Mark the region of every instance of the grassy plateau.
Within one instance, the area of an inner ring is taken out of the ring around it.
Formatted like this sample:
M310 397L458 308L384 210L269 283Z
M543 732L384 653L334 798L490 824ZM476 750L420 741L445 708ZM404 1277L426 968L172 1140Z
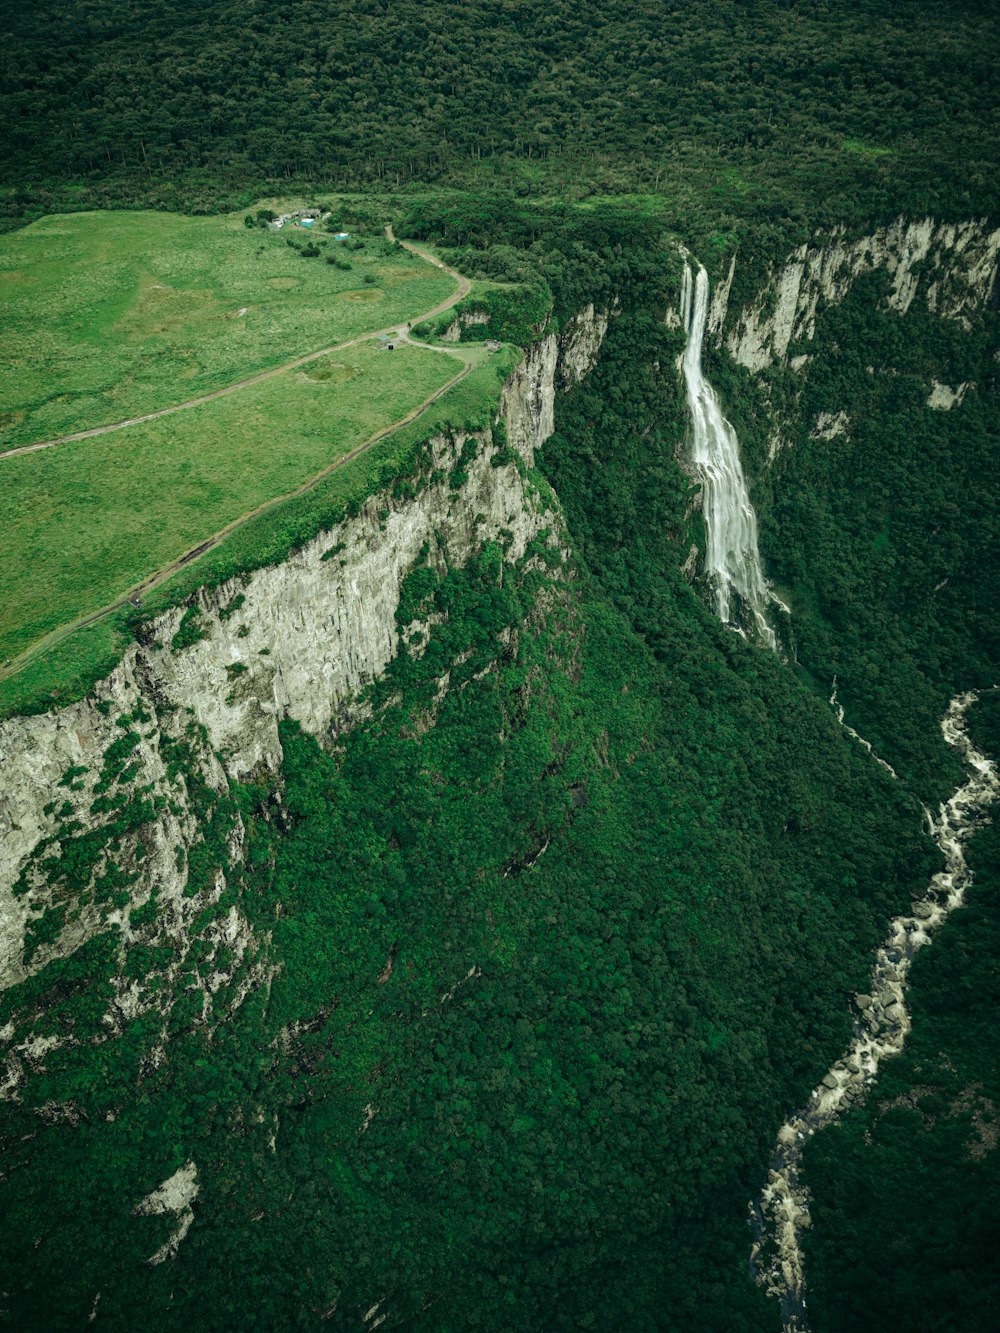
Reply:
M215 586L241 572L282 561L296 547L342 519L348 505L360 501L393 478L410 474L421 442L429 436L449 428L482 429L490 423L503 382L517 363L518 355L511 347L492 357L484 356L482 347L465 345L449 349L471 372L450 387L411 422L396 429L344 466L325 472L308 490L278 503L241 524L222 539L143 596L143 612L153 615L179 602L201 585ZM120 609L55 641L13 674L0 677L0 716L39 711L80 697L117 662L131 638L125 610ZM438 361L459 370L458 361L438 355ZM49 562L48 570L60 577L58 562ZM127 439L132 430L117 433Z
M419 321L459 299L458 277L378 234L338 241L321 231L273 232L244 224L243 215L203 219L139 212L51 216L0 240L0 309L7 331L0 374L0 451L97 429L89 437L0 456L0 558L4 572L0 616L0 709L64 697L108 668L123 640L122 600L140 590L147 606L154 587L160 605L168 586L203 579L238 551L239 568L279 559L301 537L299 517L318 532L310 504L332 515L328 473L349 457L356 476L333 487L371 486L375 464L354 453L411 422L418 431L441 412L469 415L461 378L498 380L481 345L430 349L407 343L386 351L373 333ZM437 415L425 409L453 386ZM292 498L309 490L306 511Z
M351 250L321 231L248 229L241 215L190 218L155 212L95 212L44 217L23 230L0 237L0 322L5 330L0 361L0 451L150 412L219 388L312 351L409 320L449 297L455 284L446 274L377 236L364 238L364 248ZM307 258L289 240L321 249L318 256Z
M195 408L101 436L0 460L0 558L4 571L5 596L0 611L0 661L13 657L53 629L101 608L229 523L272 498L290 492L373 435L395 423L462 371L460 359L408 345L389 353L368 341Z

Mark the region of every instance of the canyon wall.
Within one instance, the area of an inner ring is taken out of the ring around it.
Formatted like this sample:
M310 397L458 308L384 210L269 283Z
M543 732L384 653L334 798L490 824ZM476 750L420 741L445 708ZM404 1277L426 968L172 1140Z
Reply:
M552 434L554 395L581 379L597 359L608 316L589 307L556 334L537 342L505 384L496 418L505 431L460 432L433 437L423 483L411 499L381 493L280 564L238 577L162 615L85 700L50 713L0 722L0 990L15 985L104 932L118 931L122 950L139 939L151 946L171 942L175 970L193 965L187 956L194 922L211 918L197 964L203 1012L208 1016L218 994L231 1006L268 977L259 941L235 904L227 904L224 869L204 883L193 881L191 868L211 820L231 867L242 857L243 829L232 784L274 777L282 761L278 721L291 718L322 741L330 741L365 715L362 693L398 652L401 632L396 616L403 579L418 562L458 566L486 542L500 541L512 562L558 520L526 475L536 449ZM132 981L120 975L106 1021L109 1034L140 1013L170 1006L175 978L153 971ZM56 1038L33 1036L9 1050L0 1086L14 1096L25 1066L38 1066ZM196 630L176 639L183 623ZM0 1039L14 1036L9 1023Z

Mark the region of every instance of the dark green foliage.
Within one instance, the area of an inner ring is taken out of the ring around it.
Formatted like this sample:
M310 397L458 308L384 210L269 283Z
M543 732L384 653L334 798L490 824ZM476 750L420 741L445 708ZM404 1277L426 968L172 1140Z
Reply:
M180 651L207 637L207 632L201 624L201 610L199 606L193 604L185 610L178 629L171 639L171 646L174 651Z
M100 1021L110 990L110 976L115 962L118 935L115 930L93 937L68 958L54 960L26 980L5 990L0 996L0 1022L5 1023L16 1017L18 1034L23 1037L30 1032L71 1034L79 1027L81 1036L91 1033Z
M791 443L770 470L762 470L753 450L762 451L768 416L743 372L718 374L758 479L753 495L761 517L761 543L770 569L791 606L796 659L827 698L835 675L851 722L924 798L940 799L955 785L959 765L940 739L939 720L956 689L994 685L1000 656L1000 612L995 573L1000 564L1000 454L995 446L999 343L994 322L965 331L958 322L931 315L918 299L904 317L880 307L889 280L882 274L858 281L843 304L821 311L808 369L800 378L782 370L770 376L772 401L788 413ZM929 410L925 404L933 381L974 383L962 404L948 412ZM818 413L844 410L850 421L846 434L827 441L808 438Z
M551 311L559 321L577 312L591 302L609 307L641 268L647 284L643 296L646 310L659 313L674 296L679 279L680 263L676 247L666 240L664 219L658 210L634 210L620 203L599 204L585 210L574 210L561 203L520 200L501 192L482 195L432 195L409 202L399 229L409 235L449 247L464 270L473 275L495 278L497 274L516 273L517 287L489 291L468 301L465 308L491 309L504 333L525 345L534 342ZM500 336L476 334L474 325L463 336ZM517 255L516 268L510 256Z
M151 893L146 903L141 907L131 911L129 917L129 925L132 930L139 930L143 927L151 924L156 920L157 912L157 893L155 889Z
M449 478L449 485L452 490L460 490L466 483L468 479L468 465L475 460L478 450L478 440L472 436L468 436L463 442L459 456L451 471Z
M888 1327L917 1330L960 1329L965 1333L987 1333L995 1327L1000 1301L1000 1231L995 1210L1000 1191L1000 1065L995 1037L1000 1017L1000 830L995 823L976 833L969 852L976 879L966 902L931 948L920 954L913 967L911 998L913 1029L904 1055L886 1065L866 1106L814 1140L805 1159L814 1195L814 1227L808 1238L809 1305L815 1333L875 1333ZM970 729L981 748L1000 755L1000 699L988 695L969 715Z
M909 210L989 211L996 206L996 37L990 6L984 3L887 5L883 0L830 0L826 3L632 0L617 7L589 0L508 7L489 0L429 5L412 0L362 0L349 14L298 0L248 11L233 0L133 4L122 0L54 0L49 6L14 6L5 33L9 59L2 95L4 177L19 184L6 205L11 213L116 203L244 208L272 182L387 188L434 180L489 188L498 180L525 194L543 184L565 195L662 190L680 214L755 216L761 222L808 213L818 223Z
M681 341L661 321L678 272L663 226L709 235L715 262L740 237L730 209L758 217L758 257L815 218L871 218L912 198L954 211L993 197L987 53L975 5L890 13L874 5L573 8L356 6L350 17L298 2L231 15L225 5L61 7L15 20L29 54L44 22L46 59L13 66L11 150L49 176L92 174L77 202L176 197L130 172L202 172L201 206L216 206L229 170L327 171L332 179L431 173L463 180L486 159L554 181L574 156L578 192L648 182L671 192L654 210L530 202L512 189L407 200L402 231L453 246L470 274L513 285L484 297L491 324L466 330L529 342L545 319L618 300L599 369L558 404L557 428L528 483L557 492L577 556L567 569L541 533L516 569L495 544L451 570L419 557L402 590L397 624L428 621L369 693L370 721L319 746L285 721L281 782L214 791L197 762L203 733L158 741L172 783L183 784L200 836L179 862L196 917L184 955L156 940L156 900L130 914L137 941L105 933L2 997L22 1039L49 1032L75 1041L47 1054L0 1130L6 1168L0 1219L11 1327L83 1328L100 1290L99 1328L164 1330L357 1329L374 1303L415 1333L636 1328L760 1333L777 1319L746 1279L745 1204L761 1183L775 1128L839 1053L849 1030L847 1001L886 922L937 868L916 800L951 781L934 728L955 676L983 684L996 657L990 421L982 404L997 388L992 344L870 314L878 291L862 289L819 333L832 359L811 369L801 405L790 380L771 376L771 403L801 413L802 437L767 479L764 398L723 361L711 366L743 439L771 568L791 590L801 676L721 628L676 570L701 531L677 457L685 417L673 366ZM916 975L938 1020L876 1104L813 1149L817 1327L993 1326L996 1154L965 1160L985 1104L1000 1105L990 1050L996 949L943 944ZM106 752L92 807L109 825L85 834L68 807L17 887L56 894L30 926L26 956L55 937L80 897L125 907L131 877L114 859L156 806L134 789L137 716ZM429 473L423 430L369 455L350 484L340 479L211 559L213 580L280 558L383 489L412 497ZM147 1266L176 1219L133 1216L138 1200L189 1159L200 1172L195 1224L175 1260ZM268 965L258 990L222 985L206 1026L202 982L235 959L211 929L235 905L252 924ZM824 701L835 670L863 731L891 749L905 782L894 785L837 727ZM159 995L176 963L170 1011L123 1020L109 979L117 971ZM847 457L808 444L811 417L843 402L859 425ZM929 420L921 405L930 371L980 384L959 414ZM86 96L88 134L51 137L26 78L70 112ZM887 1258L900 1271L891 1286L871 1263L910 1202L897 1183L912 1163L918 1208ZM123 118L119 54L161 24L163 40L143 47ZM906 1262L929 1238L938 1269L922 1306ZM192 605L172 643L179 650L205 636ZM977 847L985 891L996 852L991 829ZM373 118L363 92L374 78L392 103ZM36 188L10 199L17 215L53 197ZM993 927L970 907L967 918L988 947ZM519 459L494 426L497 465ZM476 445L469 440L450 477L459 486ZM334 108L313 98L337 70ZM869 384L868 359L900 373ZM843 1297L845 1267L867 1299ZM949 1198L936 1188L958 1159Z
M197 759L198 751L206 739L202 730L196 723L190 723L185 739L175 740L167 736L161 737L160 750L171 779L180 779L185 784L187 805L195 820L199 836L188 850L185 895L191 897L214 886L218 872L229 873L230 867L228 841L232 834L238 817L238 809L233 796L215 790L205 779Z
M239 593L232 598L223 606L219 608L219 619L224 622L237 612L244 605L245 599L245 594Z
M33 959L36 951L43 945L53 943L58 937L66 921L67 909L66 904L47 908L40 917L29 920L26 927L23 960L25 966L29 965Z
M141 739L137 732L129 730L119 737L105 750L99 779L94 788L94 794L99 795L106 792L117 782L123 779L130 760Z
M501 420L494 424L491 430L493 443L495 448L490 460L492 466L497 468L520 463L520 455L509 445L507 435L505 423Z
M553 302L552 293L547 284L531 271L530 259L522 256L524 270L531 274L532 281L507 288L487 288L477 295L467 298L434 322L418 324L413 332L418 339L440 333L458 320L460 324L460 340L464 342L492 339L527 346L536 340L547 324ZM465 272L477 277L484 276L482 260L492 257L493 250L484 253L458 251L451 258ZM463 316L479 316L476 322L463 322Z
M74 1140L63 1126L45 1126L46 1154L31 1149L2 1225L18 1275L13 1308L24 1325L69 1326L99 1287L108 1328L129 1328L140 1305L149 1328L223 1329L243 1288L254 1288L256 1316L265 1328L352 1328L383 1292L400 1326L436 1333L464 1333L473 1310L482 1329L663 1327L758 1333L768 1317L745 1275L743 1212L776 1120L825 1065L847 1029L843 999L884 916L926 874L917 811L841 735L825 710L767 657L717 628L695 598L672 584L654 654L583 567L572 585L512 567L492 545L461 569L438 572L419 562L404 586L400 623L434 610L436 619L418 657L404 648L370 696L374 721L342 737L333 755L285 723L281 806L262 788L234 792L232 810L196 778L190 740L163 746L171 774L184 780L206 838L199 882L223 868L279 970L207 1039L196 993L181 989L165 1062L153 1070L140 1057L156 1033L140 1024L113 1045L53 1057L37 1095L74 1099L94 1128ZM167 1273L141 1265L167 1233L129 1215L136 1201L189 1158L200 1170L196 1223ZM74 1183L75 1208L37 1254L28 1221L64 1175ZM125 971L147 977L171 961L162 946L132 946ZM238 807L247 829L244 870L228 865L224 836ZM580 521L603 502L578 486L570 502ZM578 391L566 420L588 419L594 400ZM642 489L645 473L622 467L619 486ZM626 441L595 422L609 454ZM185 965L196 968L209 950L195 939ZM13 1121L12 1149L30 1110Z

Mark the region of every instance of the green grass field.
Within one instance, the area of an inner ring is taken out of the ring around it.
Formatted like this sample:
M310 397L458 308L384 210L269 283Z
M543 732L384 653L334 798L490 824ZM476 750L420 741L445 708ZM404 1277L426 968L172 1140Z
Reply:
M435 433L449 429L483 429L490 424L503 383L520 359L516 349L508 348L489 358L478 345L464 345L448 349L471 366L471 373L448 390L411 423L395 431L349 463L324 475L311 490L282 502L242 524L217 545L188 564L143 599L144 614L154 615L183 600L201 585L215 586L241 572L283 561L294 548L340 521L350 503L357 503L392 478L411 474L420 442ZM132 637L124 610L119 610L59 640L14 675L0 678L0 718L45 710L83 697L94 683L113 669Z
M0 555L4 592L0 610L0 661L14 657L54 629L103 607L244 513L269 500L288 493L371 436L398 421L459 373L464 359L409 346L385 353L370 341L189 410L106 435L0 461Z
M155 212L104 212L50 216L0 238L0 322L4 330L0 360L0 450L149 412L213 390L322 347L339 343L361 333L416 319L450 295L455 283L445 274L379 237L366 237L364 250L347 251L329 235L297 231L295 239L322 245L320 258L306 258L287 244L289 230L272 233L244 227L243 214L195 219ZM329 254L352 264L346 271L324 261Z

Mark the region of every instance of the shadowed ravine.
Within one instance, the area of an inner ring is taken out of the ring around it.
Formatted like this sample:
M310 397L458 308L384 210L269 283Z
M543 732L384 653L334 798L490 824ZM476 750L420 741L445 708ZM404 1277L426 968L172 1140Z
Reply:
M846 1053L835 1063L803 1107L781 1126L765 1189L749 1209L755 1233L751 1262L756 1282L779 1301L785 1333L805 1333L808 1328L801 1237L810 1224L809 1191L798 1176L803 1148L810 1134L836 1121L842 1113L864 1097L866 1088L875 1081L881 1061L901 1052L911 1025L903 998L911 963L919 948L930 942L951 911L961 906L972 877L964 856L964 845L988 806L1000 796L1000 776L994 763L976 750L965 731L965 713L979 695L972 691L953 699L941 723L945 741L959 753L971 776L940 808L937 818L927 812L929 831L945 857L945 868L932 878L926 894L913 904L911 914L892 919L885 944L877 950L868 993L854 997L854 1038Z

